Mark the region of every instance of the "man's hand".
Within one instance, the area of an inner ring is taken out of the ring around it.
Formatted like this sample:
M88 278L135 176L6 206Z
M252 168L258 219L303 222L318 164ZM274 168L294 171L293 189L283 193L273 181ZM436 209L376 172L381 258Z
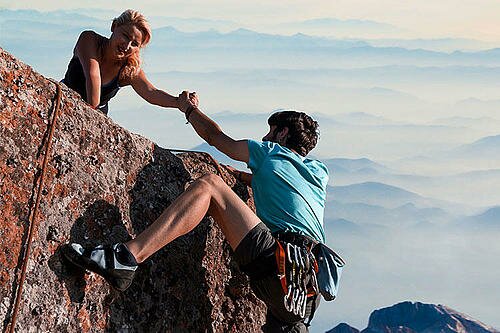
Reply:
M240 174L241 171L229 165L224 165L234 176L237 180L238 179L240 178L239 172Z
M252 177L253 175L249 173L239 170L229 165L224 165L233 175L237 180L244 183L245 185L250 186L251 186Z
M198 97L195 92L189 93L189 91L184 91L179 95L178 100L178 107L181 112L186 113L187 110L192 107L197 108L199 104L199 100Z

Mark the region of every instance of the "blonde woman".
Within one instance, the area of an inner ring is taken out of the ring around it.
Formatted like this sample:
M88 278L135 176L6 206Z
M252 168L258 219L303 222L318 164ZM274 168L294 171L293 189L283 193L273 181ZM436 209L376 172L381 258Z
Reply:
M80 94L82 98L95 109L107 114L109 100L114 97L121 87L131 85L136 92L149 103L165 107L178 108L177 97L173 96L162 90L156 88L150 83L141 67L140 50L148 44L151 38L151 29L148 22L141 13L129 9L113 20L111 27L112 35L108 38L93 31L85 31L81 33L74 49L73 55L64 78L62 82Z

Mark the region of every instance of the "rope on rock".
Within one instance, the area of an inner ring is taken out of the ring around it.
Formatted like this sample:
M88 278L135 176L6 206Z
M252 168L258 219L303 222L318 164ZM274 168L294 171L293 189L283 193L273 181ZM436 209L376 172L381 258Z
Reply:
M56 101L54 105L52 121L49 128L49 137L48 137L46 149L42 165L34 209L30 215L28 229L28 238L25 246L25 251L22 263L22 267L21 276L17 287L15 304L11 318L10 327L8 330L11 333L15 331L17 316L19 310L21 297L22 297L23 285L25 280L28 263L31 252L31 245L37 219L37 215L44 185L46 170L50 154L52 144L52 140L55 129L60 107L61 97L62 96L60 83L50 80L56 84Z

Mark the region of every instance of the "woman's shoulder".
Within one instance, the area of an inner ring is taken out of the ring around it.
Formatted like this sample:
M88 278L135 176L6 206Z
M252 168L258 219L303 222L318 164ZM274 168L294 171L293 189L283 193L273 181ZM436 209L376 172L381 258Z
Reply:
M97 40L101 38L103 38L105 37L99 34L94 31L90 30L85 30L81 32L78 39L80 41L84 41Z
M98 46L106 37L103 36L91 30L86 30L82 32L81 32L77 41L76 46Z
M93 54L98 51L103 42L107 38L91 30L85 30L80 34L75 46L74 51L75 55L82 52L87 53L89 52Z

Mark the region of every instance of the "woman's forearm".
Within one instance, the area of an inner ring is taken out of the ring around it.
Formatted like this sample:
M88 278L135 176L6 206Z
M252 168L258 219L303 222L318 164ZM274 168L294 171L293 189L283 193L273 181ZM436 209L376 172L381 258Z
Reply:
M96 75L91 73L86 80L86 85L87 103L89 103L93 108L97 108L99 106L100 98L100 75Z
M170 94L162 90L158 89L150 93L152 94L149 96L151 97L147 100L152 104L164 107L174 108L178 108L178 97L170 95Z
M143 70L141 70L139 74L135 77L134 77L130 83L134 89L143 99L152 104L164 107L173 108L178 108L179 104L178 101L178 97L170 95L170 94L160 89L158 89L152 84L148 80Z

